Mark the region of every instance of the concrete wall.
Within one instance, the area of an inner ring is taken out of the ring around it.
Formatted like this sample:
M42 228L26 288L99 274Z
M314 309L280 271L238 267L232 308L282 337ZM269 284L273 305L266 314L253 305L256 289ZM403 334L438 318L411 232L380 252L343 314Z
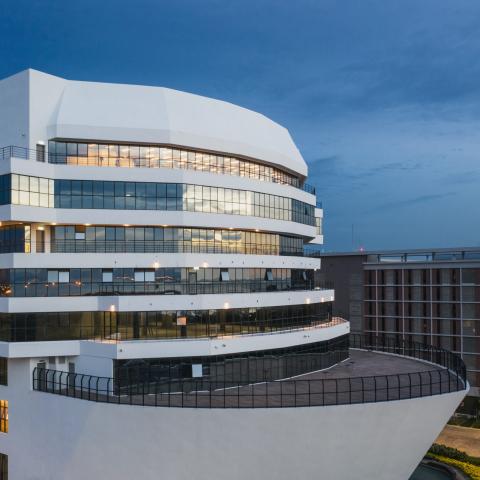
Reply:
M364 293L363 263L367 256L355 254L353 255L326 256L322 257L322 266L321 270L315 273L317 279L333 282L335 292L335 299L333 307L333 314L339 316L343 317L350 321L352 332L358 332L363 331L363 323L364 305L363 307Z
M0 396L9 400L10 430L8 434L0 434L0 451L9 455L10 480L43 480L126 479L157 480L162 477L177 480L245 480L329 479L342 480L363 479L406 480L416 466L463 396L462 392L418 399L359 405L303 408L225 410L157 408L99 404L30 390L29 360L14 360L10 364L11 387L0 387Z
M41 312L90 311L145 311L168 310L194 310L256 307L261 306L294 305L329 302L334 299L334 290L301 290L297 291L247 293L229 294L167 295L135 295L51 297L6 297L0 298L0 312L38 312L41 304Z
M30 268L33 263L38 268L52 268L67 265L71 268L112 268L112 264L117 268L149 268L170 267L191 268L197 266L203 268L260 268L282 268L305 269L320 269L320 259L297 256L238 254L183 253L90 253L85 254L73 253L50 253L46 255L42 253L16 253L0 254L0 262L1 268ZM45 233L50 229L46 228Z
M0 148L13 145L28 148L29 123L28 125L29 111L29 78L27 72L21 72L13 76L7 78L0 81Z
M77 363L77 372L95 375L112 376L104 371L103 359L155 358L207 356L212 355L224 355L250 351L267 350L327 341L349 333L349 322L339 324L327 327L314 327L271 334L236 335L219 338L214 338L147 340L138 340L113 343L78 340L62 341L30 342L0 342L0 356L11 358L46 358L50 356L61 356L78 357L83 363ZM98 373L96 366L91 363L93 358L97 358L102 373Z
M29 140L32 149L39 140L45 142L52 137L173 144L229 153L254 158L298 172L302 176L307 176L307 166L286 129L260 114L226 102L159 87L71 81L33 70L26 70L0 82L0 106L8 105L8 94L26 79L29 89L24 91L22 105L30 100L30 132L25 132L25 137L18 138L14 129L7 131L7 144L26 146Z

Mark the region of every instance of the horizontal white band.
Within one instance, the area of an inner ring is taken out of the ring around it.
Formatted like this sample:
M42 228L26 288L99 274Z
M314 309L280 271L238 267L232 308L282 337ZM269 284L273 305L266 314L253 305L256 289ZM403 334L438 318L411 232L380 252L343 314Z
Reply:
M168 267L191 268L195 267L204 268L272 268L307 269L319 269L321 260L317 258L288 256L231 254L181 253L11 253L7 254L0 254L0 262L1 268L131 268L163 268Z
M91 311L150 311L173 310L196 310L259 307L306 304L334 301L334 290L300 290L298 291L246 293L230 294L172 295L92 296L49 297L8 297L0 298L0 312L46 312Z

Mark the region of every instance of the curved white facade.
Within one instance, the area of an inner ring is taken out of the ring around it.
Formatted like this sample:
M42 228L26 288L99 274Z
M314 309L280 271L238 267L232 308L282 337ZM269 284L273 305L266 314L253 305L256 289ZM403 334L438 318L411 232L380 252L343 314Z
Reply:
M180 479L351 478L345 457L360 462L355 470L368 479L377 471L373 469L374 458L391 456L407 442L410 431L416 435L411 449L395 469L385 466L385 480L404 478L411 471L463 393L372 405L322 407L315 389L328 383L290 380L323 371L348 359L349 322L331 316L332 285L316 283L314 274L321 261L304 255L304 243L323 244L322 211L313 188L306 184L307 166L287 130L262 115L222 101L200 97L166 88L71 81L30 70L0 81L0 479L7 465L10 480L169 477ZM181 409L172 404L185 398L211 402L224 392L223 405ZM394 440L388 440L392 427L400 425L405 430ZM290 408L258 408L254 401L267 402L267 406ZM281 390L268 406L270 391ZM310 407L294 408L308 397ZM379 445L376 451L370 451L371 438ZM117 406L94 402L131 403ZM455 371L461 379L461 365Z
M169 408L103 404L39 392L24 393L29 381L28 368L24 361L18 360L11 365L25 384L10 392L9 399L13 406L8 438L0 436L0 450L9 454L11 479L63 479L106 478L155 480L159 474L181 480L194 478L200 480L223 478L238 480L248 477L254 480L304 478L329 478L339 480L380 477L384 480L405 480L409 477L463 397L463 392L406 400L341 406L256 409L219 409Z
M313 272L320 267L320 260L303 256L303 244L319 240L315 217L320 217L312 188L303 186L308 168L287 130L264 116L229 103L164 88L72 81L29 70L0 81L0 102L6 115L0 115L0 141L5 147L0 164L0 221L0 277L0 320L3 326L3 339L18 346L4 349L9 357L25 355L27 345L46 345L31 352L62 351L76 370L84 364L78 342L93 340L109 345L114 340L136 341L136 358L171 357L171 335L175 337L177 356L187 358L203 350L190 347L204 344L209 337L233 338L235 354L259 350L262 343L265 350L300 345L299 334L281 333L311 328L331 320L329 309L335 293L330 287L314 285ZM333 328L326 337L331 339L347 333ZM189 348L179 348L187 336ZM65 342L74 342L70 355ZM325 327L318 342L325 341ZM113 372L112 364L102 371ZM268 331L278 335L261 336Z
M27 70L2 81L0 88L17 90L20 86L25 89L21 96L28 92L32 100L28 128L29 145L34 145L40 140L48 138L71 138L105 140L120 140L126 142L153 143L194 147L215 152L233 153L283 167L307 176L307 166L286 129L260 114L226 102L161 87L71 81L33 70ZM18 140L10 138L4 145L21 145Z

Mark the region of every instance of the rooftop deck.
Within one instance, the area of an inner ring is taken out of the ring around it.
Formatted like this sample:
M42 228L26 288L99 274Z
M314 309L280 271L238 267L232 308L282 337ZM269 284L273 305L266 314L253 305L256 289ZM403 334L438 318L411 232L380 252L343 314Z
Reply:
M157 406L209 408L261 408L319 406L387 401L434 395L457 390L457 376L444 368L417 360L383 353L355 350L351 350L349 359L325 371L313 372L292 378L249 385L230 386L205 391L193 389L189 392L175 392L146 395L142 404ZM126 396L119 402L138 404L143 400L141 395Z
M393 355L386 353L354 349L350 349L349 359L326 370L303 375L298 378L307 379L321 379L366 377L384 375L409 374L410 373L425 372L427 370L442 370L442 366L433 365L424 361L398 355Z
M353 336L353 345L363 349L351 348L348 359L326 370L311 372L291 378L253 383L247 380L195 378L177 379L162 382L123 387L119 388L114 379L77 374L73 376L67 373L49 370L35 370L33 377L34 389L98 402L147 406L193 408L264 408L324 406L389 401L437 395L466 389L465 367L461 359L452 353L433 347L402 342L402 344L388 342L379 344L378 338L366 345L363 336L359 341ZM380 349L385 352L374 351Z

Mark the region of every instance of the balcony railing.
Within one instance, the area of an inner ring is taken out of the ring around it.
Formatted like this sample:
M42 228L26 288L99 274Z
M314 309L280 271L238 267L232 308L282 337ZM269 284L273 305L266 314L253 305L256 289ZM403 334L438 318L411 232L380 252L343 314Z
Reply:
M135 158L109 158L105 161L100 157L91 158L74 156L68 157L68 161L66 160L67 156L48 153L43 149L31 149L15 146L7 146L0 149L0 160L8 160L11 158L16 158L32 160L43 162L47 161L53 164L62 164L84 166L116 167L121 168L164 168L150 158L137 157ZM263 181L268 181L272 183L278 183L298 188L308 193L315 195L316 191L315 187L306 183L301 184L298 180L285 181L272 177L266 178L245 174L244 176ZM200 171L209 171L199 168L195 163L188 161L182 161L181 166L175 168L185 169ZM216 173L232 175L230 169L222 169L217 167ZM166 168L174 168L173 166Z
M304 255L303 249L291 247L282 247L273 245L254 243L240 243L236 245L223 244L205 241L160 240L60 240L56 239L51 241L51 253L171 253L194 253L229 254L266 255L295 256L300 257ZM42 244L39 249L44 250ZM37 241L37 251L39 244Z
M95 342L106 343L119 343L123 341L149 340L198 339L230 339L239 337L273 335L304 331L309 332L347 323L344 318L318 315L311 315L301 319L280 319L230 324L218 324L200 325L192 324L178 325L165 329L158 329L157 334L144 335L140 334L134 336L133 329L129 330L123 328L119 331L110 333L106 332L101 336L91 336L87 339ZM154 326L148 329L154 331Z
M240 317L235 319L228 318L223 321L206 319L200 316L194 317L189 313L179 320L162 316L153 318L143 315L141 319L137 317L132 318L124 313L111 315L117 317L112 320L108 318L99 322L80 319L70 319L66 322L50 322L51 314L46 316L38 315L29 319L28 323L7 321L0 323L0 341L11 342L23 342L84 340L105 343L116 343L126 341L191 339L195 340L233 338L241 336L273 335L301 331L312 331L327 328L347 322L340 317L332 317L327 310L323 313L285 317L275 315L273 318Z
M307 281L295 283L287 280L268 280L238 281L233 280L225 281L200 281L196 282L180 281L160 282L148 281L98 282L83 282L79 279L75 280L71 278L69 282L40 282L36 283L30 282L0 284L0 297L47 297L70 296L106 296L129 295L180 295L227 294L266 292L306 291L321 290L327 290L332 288L330 282L321 282Z
M398 355L427 362L424 369L410 373L403 373L357 377L315 378L315 371L325 367L325 359L328 354L328 362L335 363L345 358L345 352L341 350L310 354L294 354L269 358L269 369L264 369L265 358L261 358L263 378L243 376L236 378L211 379L207 377L169 379L165 381L128 385L122 385L113 378L71 373L54 370L35 368L33 372L33 390L98 402L148 406L194 408L264 408L325 406L390 401L430 396L465 390L467 386L465 366L461 358L451 352L435 347L413 342L352 334L350 338L350 348ZM278 379L272 372L278 372L285 363L296 372L303 371L303 378L289 379Z

